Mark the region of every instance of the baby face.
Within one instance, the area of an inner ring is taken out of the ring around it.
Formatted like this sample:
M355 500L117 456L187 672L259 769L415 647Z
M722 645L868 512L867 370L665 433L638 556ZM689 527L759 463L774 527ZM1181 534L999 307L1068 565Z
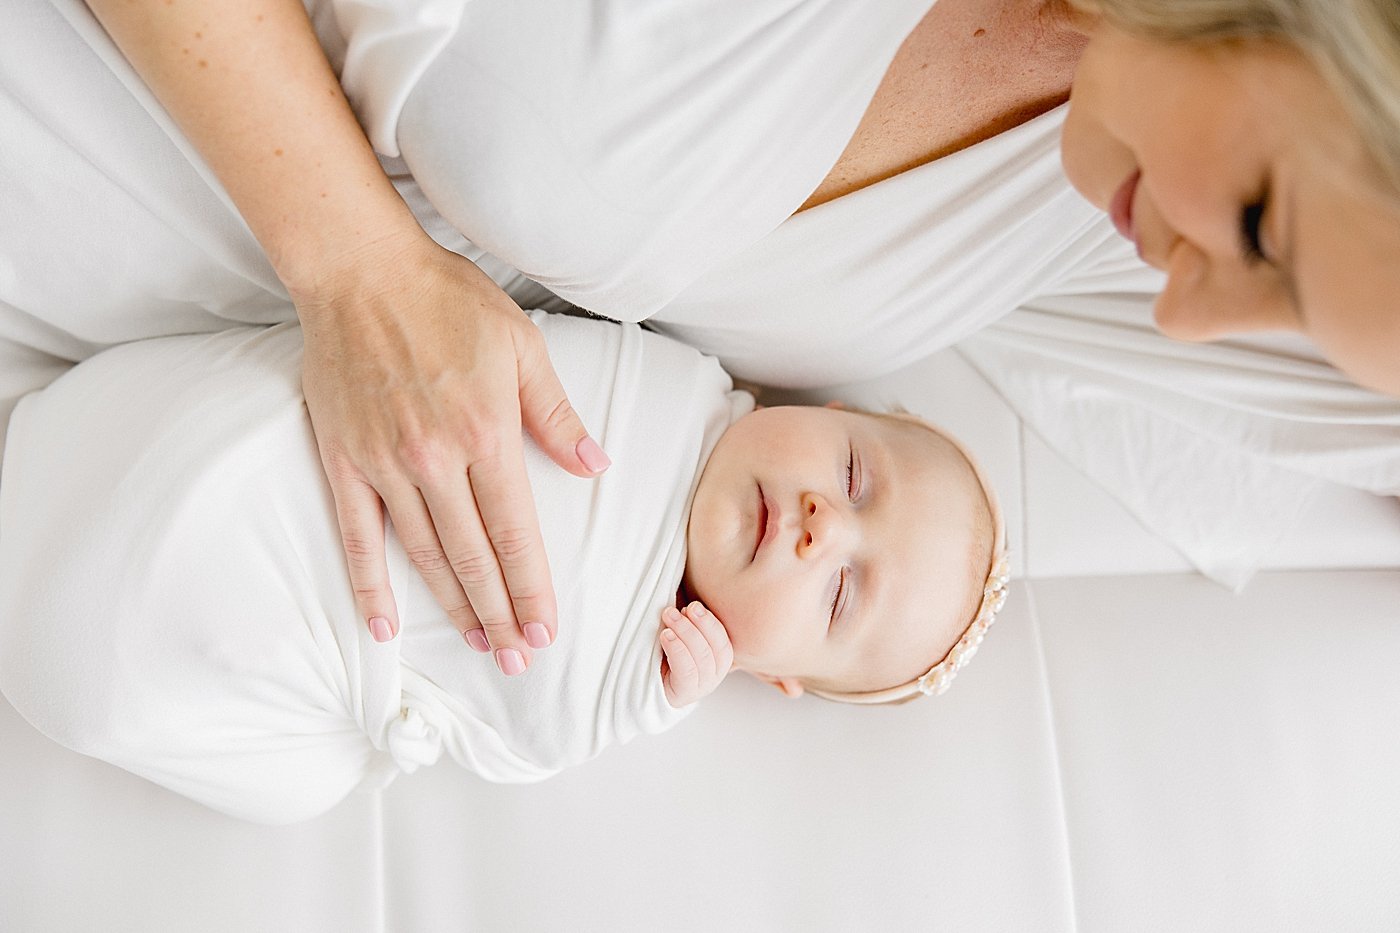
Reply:
M954 444L919 422L825 408L763 408L739 420L722 436L702 474L689 521L686 587L722 621L731 638L736 666L789 687L811 686L840 691L879 690L917 677L942 658L974 615L990 560L992 532L988 504L974 472Z

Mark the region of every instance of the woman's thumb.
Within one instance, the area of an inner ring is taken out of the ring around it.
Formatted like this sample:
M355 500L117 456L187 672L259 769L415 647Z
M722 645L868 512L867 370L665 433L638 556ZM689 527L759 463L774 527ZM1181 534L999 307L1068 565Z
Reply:
M560 466L574 475L588 477L600 474L611 465L611 461L598 444L590 437L578 415L569 401L549 359L541 345L535 345L534 352L525 351L520 360L520 399L522 423L545 453Z

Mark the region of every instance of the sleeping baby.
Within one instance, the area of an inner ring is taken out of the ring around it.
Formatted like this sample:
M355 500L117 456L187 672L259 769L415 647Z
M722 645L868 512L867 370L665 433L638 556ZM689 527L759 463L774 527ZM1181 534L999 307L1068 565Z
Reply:
M913 417L805 407L757 408L711 358L635 326L535 313L562 384L615 465L595 481L570 477L527 444L527 465L558 600L559 638L521 677L501 678L489 657L470 652L391 534L388 560L402 628L397 638L379 645L366 632L351 597L333 506L299 388L301 333L293 324L151 340L107 350L21 403L11 423L0 491L0 688L23 716L52 739L237 817L280 823L315 817L351 793L448 756L490 781L535 781L595 756L607 745L671 727L734 666L794 694L879 704L941 692L975 650L1004 596L1001 524L993 496L958 444Z

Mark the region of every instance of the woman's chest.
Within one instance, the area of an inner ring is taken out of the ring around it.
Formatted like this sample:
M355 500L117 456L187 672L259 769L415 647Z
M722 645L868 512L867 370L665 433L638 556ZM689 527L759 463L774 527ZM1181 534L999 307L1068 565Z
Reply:
M928 11L900 47L840 158L800 209L805 210L981 142L1048 111L1067 100L1075 66L1083 45L1082 37L1065 31L1036 0L1026 3L1004 0L941 0Z

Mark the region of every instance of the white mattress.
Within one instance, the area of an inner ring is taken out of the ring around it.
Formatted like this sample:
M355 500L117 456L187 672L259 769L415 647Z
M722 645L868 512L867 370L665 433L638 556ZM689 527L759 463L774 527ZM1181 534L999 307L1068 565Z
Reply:
M1360 493L1329 491L1240 596L1203 579L1031 435L954 351L930 364L839 393L856 404L897 403L932 416L969 441L1002 491L1019 580L983 651L946 697L886 711L787 700L754 681L736 676L675 731L620 748L540 786L493 786L444 765L400 781L380 796L356 796L322 820L273 829L234 822L109 766L59 749L0 704L0 931L794 930L1277 931L1400 930L1400 745L1400 677L1400 505Z

